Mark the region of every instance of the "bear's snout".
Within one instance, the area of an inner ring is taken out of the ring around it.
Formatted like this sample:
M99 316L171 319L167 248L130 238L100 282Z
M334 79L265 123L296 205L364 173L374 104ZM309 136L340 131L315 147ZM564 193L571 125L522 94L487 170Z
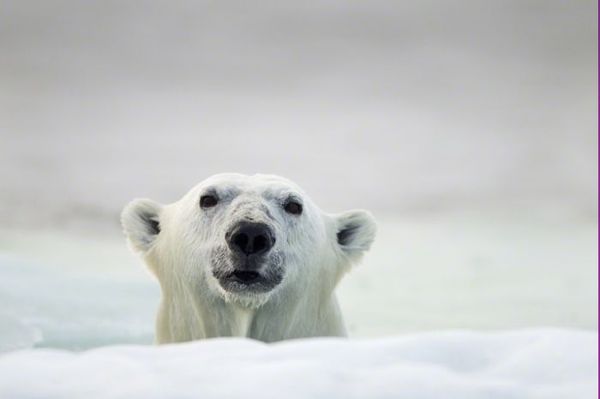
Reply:
M283 280L283 271L281 267L282 255L273 250L275 242L275 236L272 228L266 223L244 220L237 223L224 235L229 251L228 259L224 264L217 262L212 271L222 287L227 291L237 293L262 293L270 291ZM219 257L215 259L223 259Z
M255 258L267 254L271 249L275 243L275 238L272 230L267 224L261 223L249 222L245 221L240 223L233 227L230 231L226 233L226 240L228 245L232 252L241 257L248 258Z

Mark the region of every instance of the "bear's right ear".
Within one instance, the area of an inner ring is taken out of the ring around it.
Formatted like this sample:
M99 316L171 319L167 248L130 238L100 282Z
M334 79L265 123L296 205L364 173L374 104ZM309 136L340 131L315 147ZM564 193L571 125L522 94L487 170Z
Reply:
M154 201L147 199L136 199L129 203L123 210L121 214L121 223L126 236L131 245L134 249L144 253L148 251L159 234L161 229L160 224L160 215L162 210L162 206Z

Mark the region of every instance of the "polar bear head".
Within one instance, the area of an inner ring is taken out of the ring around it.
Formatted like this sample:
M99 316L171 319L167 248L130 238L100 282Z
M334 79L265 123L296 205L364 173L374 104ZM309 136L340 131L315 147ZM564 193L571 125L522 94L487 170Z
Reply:
M260 306L275 296L282 297L288 292L305 290L307 286L320 291L332 291L341 276L370 247L375 235L375 223L368 211L356 210L333 215L322 212L296 184L279 176L263 175L220 174L211 177L196 186L177 202L164 206L148 199L133 200L122 212L122 224L131 246L142 254L151 271L158 277L164 295L176 293L212 299L219 298L227 302L253 308Z

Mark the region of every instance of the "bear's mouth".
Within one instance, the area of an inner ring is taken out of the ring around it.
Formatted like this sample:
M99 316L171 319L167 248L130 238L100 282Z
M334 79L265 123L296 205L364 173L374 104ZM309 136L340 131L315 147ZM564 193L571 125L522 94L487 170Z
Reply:
M237 269L221 275L215 275L223 289L230 292L239 293L262 293L270 291L278 285L282 280L283 276L281 273L250 271L252 270L241 270Z
M244 284L250 284L258 281L261 277L260 273L253 271L236 270L228 275L227 277L229 280Z
M271 291L283 281L285 271L283 267L284 259L282 254L278 252L271 252L268 257L247 257L244 259L225 253L224 254L216 253L213 259L213 263L211 269L212 274L222 289L230 293L241 295L254 295Z

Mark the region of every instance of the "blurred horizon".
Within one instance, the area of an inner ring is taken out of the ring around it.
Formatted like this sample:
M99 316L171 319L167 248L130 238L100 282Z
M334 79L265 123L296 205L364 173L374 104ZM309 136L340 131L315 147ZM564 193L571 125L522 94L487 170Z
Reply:
M132 3L64 0L47 2L5 1L0 17L0 223L5 227L58 227L79 221L115 224L121 208L134 197L149 197L162 202L174 202L196 183L213 174L226 171L280 174L297 182L326 212L365 207L386 216L482 210L595 222L597 213L597 34L597 2L526 1L445 3L440 1L351 3L339 1L310 4L267 1L258 3L194 1Z

